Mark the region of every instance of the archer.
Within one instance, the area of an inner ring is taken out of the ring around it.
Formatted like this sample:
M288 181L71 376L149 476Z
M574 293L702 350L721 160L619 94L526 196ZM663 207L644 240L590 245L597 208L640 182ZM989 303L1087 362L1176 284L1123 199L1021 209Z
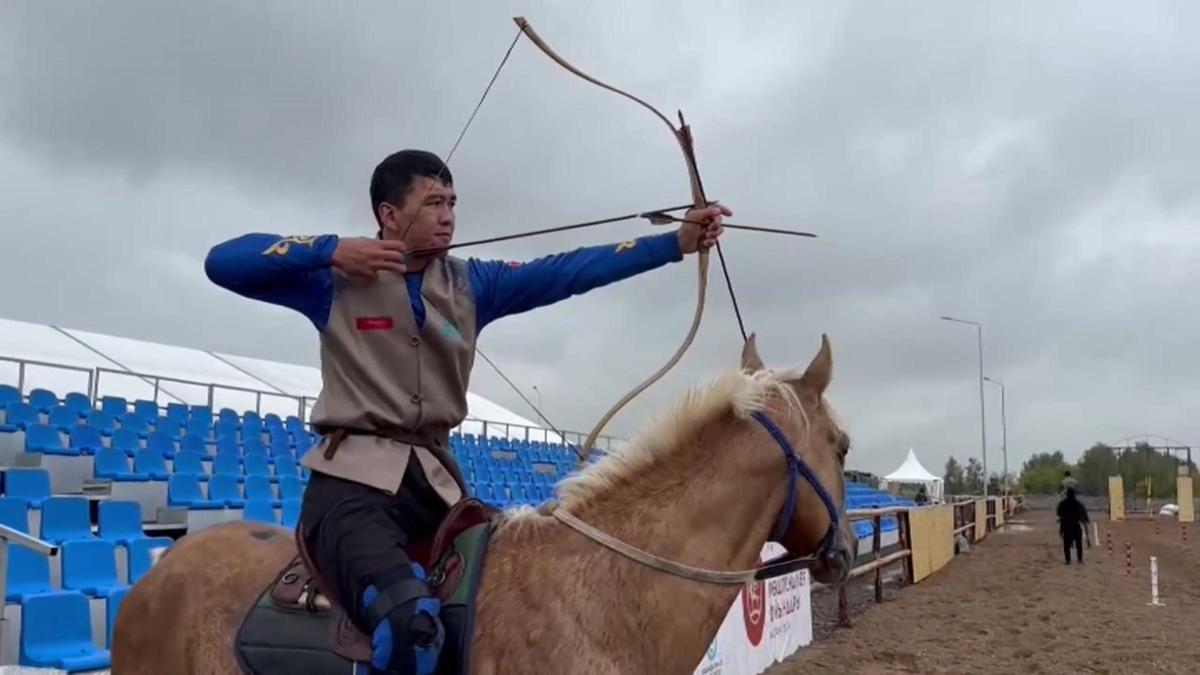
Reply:
M688 211L679 230L623 243L581 248L519 264L452 257L444 251L454 237L456 196L450 171L437 155L408 149L388 156L375 168L369 190L378 238L290 237L251 233L214 246L205 262L206 275L216 284L245 297L288 307L305 315L319 331L323 387L312 414L313 427L323 438L301 461L313 472L303 500L298 530L317 570L360 630L372 637L374 668L391 673L417 673L436 663L443 636L437 599L425 581L425 571L406 556L405 547L432 534L452 505L468 495L468 488L448 447L449 434L467 415L467 390L479 331L495 320L553 303L657 268L714 245L722 233L722 218L733 214L721 205Z

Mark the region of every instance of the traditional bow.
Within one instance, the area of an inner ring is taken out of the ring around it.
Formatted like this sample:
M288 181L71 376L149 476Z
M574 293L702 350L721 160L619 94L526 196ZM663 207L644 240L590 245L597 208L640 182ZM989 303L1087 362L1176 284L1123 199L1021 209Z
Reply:
M701 209L708 204L696 162L690 128L684 121L682 113L679 113L680 124L678 128L662 113L644 100L586 74L565 60L546 44L524 17L515 17L514 21L523 33L548 56L567 70L585 80L636 102L651 112L667 126L678 143L687 167L694 208ZM675 353L665 365L618 401L600 420L585 441L580 463L585 462L595 442L608 422L628 403L643 391L660 379L676 365L693 342L701 321L706 299L709 258L708 250L700 250L698 254L698 273L697 302L691 326L685 338Z
M548 56L567 70L585 80L636 102L651 112L667 126L678 143L687 166L692 196L692 207L700 210L710 204L706 198L696 163L691 132L680 111L678 128L662 113L643 100L586 74L568 62L551 49L523 17L514 17L519 31L484 91L474 110L445 159L447 165L479 110L508 59L520 36L524 34ZM597 424L585 441L580 461L585 462L605 426L617 412L644 390L659 380L677 364L692 343L700 325L706 299L709 258L708 250L703 249L698 252L698 273L697 302L692 322L686 337L668 362L614 405ZM716 245L742 335L746 340L746 334L719 241ZM652 222L691 222L670 216L663 211L635 215L650 218ZM814 236L808 233L792 232L762 228L746 227L752 229L804 236ZM627 219L633 216L568 226L579 227L604 222ZM539 409L538 414L549 426L553 427ZM406 235L416 217L405 230Z

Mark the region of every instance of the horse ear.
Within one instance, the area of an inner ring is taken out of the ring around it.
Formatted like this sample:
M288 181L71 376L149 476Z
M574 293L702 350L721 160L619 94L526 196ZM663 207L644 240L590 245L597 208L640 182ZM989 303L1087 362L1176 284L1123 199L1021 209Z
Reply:
M827 336L823 333L821 346L817 354L809 365L801 379L802 386L812 392L818 397L822 396L832 380L832 356L830 344Z
M747 339L743 347L741 358L742 368L750 372L756 372L764 369L765 365L758 353L756 342L756 335L752 333Z

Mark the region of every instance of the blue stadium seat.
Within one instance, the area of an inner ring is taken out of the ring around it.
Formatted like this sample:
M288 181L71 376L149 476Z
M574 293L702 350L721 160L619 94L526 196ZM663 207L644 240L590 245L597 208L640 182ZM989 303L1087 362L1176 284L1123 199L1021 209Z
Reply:
M23 468L8 468L5 473L5 496L22 498L34 508L42 508L44 501L50 497L51 489L49 473L45 469Z
M290 530L294 530L297 526L301 508L301 500L297 499L286 499L282 501L282 523L284 527Z
M64 398L63 405L81 415L86 415L91 409L91 401L87 395L77 392L69 392Z
M114 418L105 412L100 410L92 410L88 413L86 424L97 429L102 435L111 435L115 427L114 422Z
M52 591L48 557L18 545L11 545L7 548L9 553L6 586L6 602L22 602L28 595ZM28 534L29 530L28 504L21 498L0 498L0 524Z
M224 509L224 502L206 499L197 476L176 473L168 479L168 506L201 510Z
M18 497L0 497L0 524L4 525L25 533L29 533L29 505L27 501ZM10 552L19 546L14 545L9 548Z
M93 472L95 478L126 482L137 481L148 481L150 476L131 470L128 457L123 451L112 448L104 448L96 452L95 456Z
M294 499L301 499L304 491L304 485L301 479L297 479L292 477L281 477L279 483L279 498L283 500Z
M256 476L271 477L270 464L269 460L265 456L259 455L249 455L244 458L245 472L245 476Z
M278 439L276 439L271 441L270 452L273 457L291 457L295 456L292 446L288 442Z
M171 458L176 454L177 450L174 438L171 433L156 430L149 435L147 443L149 449L165 458Z
M135 432L127 429L122 428L114 431L112 435L111 447L121 451L132 457L141 446L139 435Z
M275 413L268 413L263 418L264 424L267 429L283 429L282 419Z
M135 433L140 437L145 438L149 432L149 427L147 419L136 413L128 413L121 418L121 429L130 431Z
M105 598L126 586L118 580L114 542L100 539L68 541L62 546L62 583L64 590L72 590L81 592L93 597Z
M231 426L236 430L241 424L240 415L235 411L229 408L222 408L218 413L216 421L218 427L223 426Z
M219 501L231 508L242 508L245 502L240 489L237 477L225 475L215 475L210 478L208 498L212 501Z
M103 396L100 402L100 410L110 417L116 419L123 417L129 410L128 402L124 397L112 396Z
M173 441L182 437L183 433L183 422L176 419L164 416L160 416L155 421L155 432L166 434L171 437Z
M237 438L229 436L222 436L218 435L216 443L216 453L218 456L223 455L227 455L235 457L240 457L241 451Z
M212 438L212 428L211 419L193 416L189 418L186 427L186 433L190 435L195 435L206 441Z
M31 406L23 402L18 401L8 403L5 407L6 412L4 423L0 425L0 432L10 433L25 429L29 426L39 423L39 417L37 411Z
M78 412L64 405L52 407L49 414L49 424L61 432L70 432L70 430L80 423L81 417Z
M186 451L180 451L174 458L173 474L178 475L187 475L207 480L208 474L203 464L201 455L194 452Z
M253 475L245 478L245 498L247 501L252 500L265 500L272 504L272 506L280 506L280 500L275 498L269 478L265 476Z
M94 538L91 529L89 501L82 497L49 497L43 504L41 527L41 539L61 545L65 542L76 540L90 540Z
M144 448L136 452L134 458L134 472L146 475L152 480L166 480L170 474L166 466L165 460L161 453L149 448Z
M15 387L5 384L0 386L0 407L7 408L8 404L22 401L22 393Z
M106 634L105 645L107 649L111 650L112 644L112 637L116 619L120 606L128 592L129 588L121 588L108 596L106 606Z
M30 391L28 398L28 402L36 411L46 413L59 404L58 396L53 392L43 388L37 388Z
M185 424L189 415L187 405L180 403L167 403L166 416L167 418L177 421L181 426Z
M169 548L174 542L170 537L159 537L151 537L135 540L129 545L129 572L130 584L135 584L151 567L151 551L162 548Z
M210 455L208 447L204 439L196 434L188 433L183 436L180 450L206 456Z
M268 456L267 450L261 439L251 438L243 441L243 451L245 455L260 455L264 457Z
M214 458L212 464L212 475L230 476L239 481L243 480L244 476L241 465L241 459L239 456L219 453Z
M19 545L10 545L8 553L5 602L14 603L24 603L29 596L55 591L51 582L49 557Z
M297 462L294 458L284 457L277 457L274 459L275 471L275 481L284 476L299 476L299 466Z
M24 601L22 610L19 661L22 666L48 667L71 671L91 670L110 667L110 654L108 650L96 648L92 642L90 607L87 597L77 592L63 591L30 596Z
M270 501L255 499L250 499L245 502L243 514L243 519L245 520L275 525L279 524L276 519L274 507Z
M156 402L142 399L134 401L133 408L133 412L148 422L156 420L159 416L159 409Z
M102 501L98 506L99 534L100 538L125 546L130 546L131 542L146 537L142 525L142 516L140 503L128 501Z
M60 432L51 426L43 424L33 424L26 429L25 444L25 451L29 453L40 453L50 455L78 455L79 451L65 446Z
M239 436L239 429L240 425L235 421L225 420L218 420L215 427L215 435L218 440L225 438L231 439L236 441Z

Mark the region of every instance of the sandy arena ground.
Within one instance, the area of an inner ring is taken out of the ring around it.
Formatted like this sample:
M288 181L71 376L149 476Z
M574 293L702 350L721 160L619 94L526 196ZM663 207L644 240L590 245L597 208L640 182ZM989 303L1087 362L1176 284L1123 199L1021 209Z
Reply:
M1161 519L1159 535L1152 521L1112 523L1113 556L1105 548L1106 514L1091 514L1099 522L1100 540L1084 550L1084 564L1065 566L1053 512L1034 511L1016 515L1016 521L950 562L946 568L920 584L886 592L884 604L872 606L854 619L854 628L839 630L802 650L796 657L767 671L769 675L828 673L1131 673L1200 673L1200 525L1188 527L1188 544L1182 542L1179 523ZM1158 556L1160 607L1150 606L1150 555ZM1124 541L1132 543L1133 575L1124 577Z

